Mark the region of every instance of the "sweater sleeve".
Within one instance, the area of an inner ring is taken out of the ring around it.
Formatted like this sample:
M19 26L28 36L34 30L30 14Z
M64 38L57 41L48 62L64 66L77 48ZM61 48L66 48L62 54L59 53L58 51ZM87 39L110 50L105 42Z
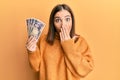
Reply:
M93 61L90 50L87 43L86 42L82 37L78 37L80 38L76 41L78 42L76 42L72 39L61 42L61 44L65 54L65 60L67 67L71 72L74 76L79 77L85 77L88 73L92 71L93 67Z

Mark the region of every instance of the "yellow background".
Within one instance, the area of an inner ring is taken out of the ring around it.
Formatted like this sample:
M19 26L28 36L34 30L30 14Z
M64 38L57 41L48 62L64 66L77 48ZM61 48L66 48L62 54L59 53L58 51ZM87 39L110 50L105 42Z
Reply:
M76 32L82 35L86 39L90 46L93 53L93 55L95 63L95 67L93 71L88 76L81 80L120 80L120 0L63 0L12 0L0 0L0 80L37 80L38 76L37 74L32 71L30 67L28 62L28 58L26 52L25 44L27 39L27 35L26 22L25 23L26 18L33 17L43 20L46 24L46 27L48 27L48 21L50 13L52 9L56 4L61 3L65 3L69 5L72 9L74 13L76 22Z

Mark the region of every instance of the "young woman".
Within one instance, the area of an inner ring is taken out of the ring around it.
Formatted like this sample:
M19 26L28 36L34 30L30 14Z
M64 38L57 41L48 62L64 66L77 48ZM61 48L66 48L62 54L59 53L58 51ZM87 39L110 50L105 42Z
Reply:
M87 74L93 70L93 61L89 47L85 40L82 36L75 34L75 22L73 13L69 6L65 4L60 4L56 6L55 6L52 11L50 16L49 23L49 30L47 35L44 35L44 32L43 34L38 41L33 37L28 38L26 46L28 51L28 56L31 67L36 71L39 71L39 80L80 80L81 77L85 77Z

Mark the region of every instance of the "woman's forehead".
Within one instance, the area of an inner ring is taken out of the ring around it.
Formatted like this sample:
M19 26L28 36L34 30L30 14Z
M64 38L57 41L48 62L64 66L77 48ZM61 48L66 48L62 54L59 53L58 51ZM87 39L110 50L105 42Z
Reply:
M57 18L70 17L71 17L70 11L69 13L67 10L60 10L62 11L58 11L55 15L54 17Z

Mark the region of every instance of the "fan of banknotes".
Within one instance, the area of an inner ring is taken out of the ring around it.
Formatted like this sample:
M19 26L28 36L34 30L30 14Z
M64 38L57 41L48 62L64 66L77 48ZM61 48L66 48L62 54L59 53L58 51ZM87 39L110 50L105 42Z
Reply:
M38 40L45 26L45 23L42 21L38 19L34 18L30 18L26 19L27 26L28 36L28 37L33 36Z

